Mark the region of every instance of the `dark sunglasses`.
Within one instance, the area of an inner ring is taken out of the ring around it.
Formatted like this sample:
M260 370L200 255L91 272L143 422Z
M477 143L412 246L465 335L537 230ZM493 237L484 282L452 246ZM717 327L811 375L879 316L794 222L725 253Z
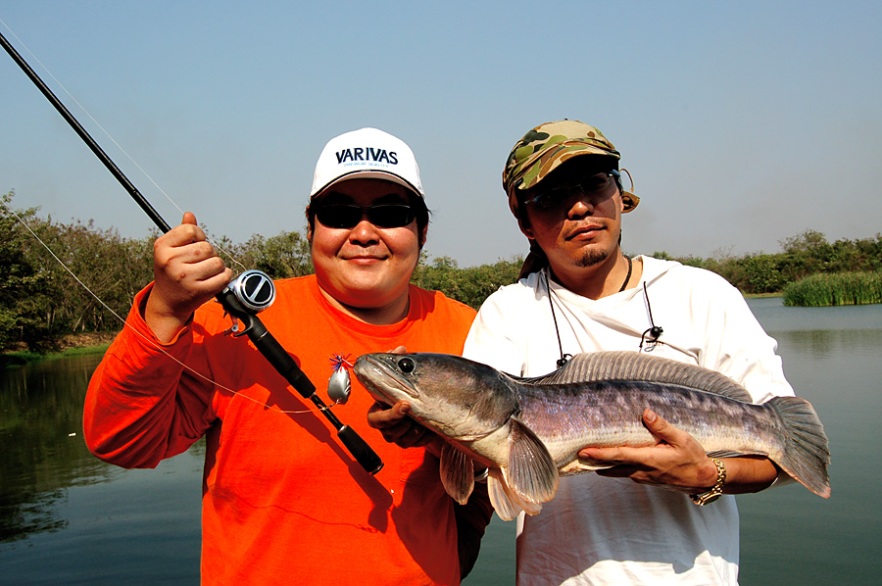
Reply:
M327 227L341 229L350 229L354 227L365 218L372 224L380 228L395 228L407 226L415 219L416 215L412 207L404 204L377 205L365 207L354 205L332 205L320 206L316 211L316 217L320 223Z
M539 191L523 202L528 205L532 205L541 210L554 210L566 204L573 195L587 196L592 199L598 199L608 197L614 193L613 188L620 184L620 174L615 170L594 174L578 182L562 185Z

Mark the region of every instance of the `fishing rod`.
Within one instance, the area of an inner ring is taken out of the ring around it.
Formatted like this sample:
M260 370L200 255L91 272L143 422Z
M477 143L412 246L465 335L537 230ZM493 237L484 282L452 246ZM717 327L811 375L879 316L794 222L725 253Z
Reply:
M231 331L236 336L246 335L267 360L303 398L311 400L334 427L342 443L365 471L375 475L383 466L383 462L368 444L350 427L344 424L331 412L322 399L318 396L314 385L255 314L267 308L275 300L275 289L271 279L260 271L250 270L244 272L215 297L235 322ZM172 228L161 216L57 97L0 32L0 44L135 201L164 234ZM238 321L244 325L243 329L239 330Z

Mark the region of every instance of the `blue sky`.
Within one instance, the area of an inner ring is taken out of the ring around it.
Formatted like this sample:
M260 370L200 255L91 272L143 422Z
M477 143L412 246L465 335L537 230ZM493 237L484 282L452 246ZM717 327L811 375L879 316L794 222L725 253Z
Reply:
M1 30L171 225L181 216L162 193L195 214L211 233L242 242L257 232L270 237L284 230L301 230L315 160L325 142L339 133L365 126L377 126L406 140L416 153L433 218L426 250L431 257L449 256L465 267L523 255L527 245L507 207L499 177L511 146L531 127L549 120L573 117L598 126L623 154L622 164L632 172L642 205L624 219L624 249L629 253L717 256L779 251L781 241L812 228L832 240L870 238L882 231L882 166L878 162L882 120L882 4L874 1L616 2L573 1L319 2L226 2L6 0L0 7ZM6 54L0 54L0 193L15 190L15 208L40 206L40 214L63 222L93 219L100 228L116 227L125 236L144 237L153 225Z

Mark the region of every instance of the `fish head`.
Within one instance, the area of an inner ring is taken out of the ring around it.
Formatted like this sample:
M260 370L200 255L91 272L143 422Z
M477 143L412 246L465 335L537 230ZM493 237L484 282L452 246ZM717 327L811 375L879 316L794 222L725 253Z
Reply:
M353 371L358 379L375 399L390 405L402 400L410 404L412 417L433 431L456 441L471 441L486 436L505 424L518 407L517 396L509 377L485 365L453 355L425 353L398 354L388 353L365 354L356 360Z

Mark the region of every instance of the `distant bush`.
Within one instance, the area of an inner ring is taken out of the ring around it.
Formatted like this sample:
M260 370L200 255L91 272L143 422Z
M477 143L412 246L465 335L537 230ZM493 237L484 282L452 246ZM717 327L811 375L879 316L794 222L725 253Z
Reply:
M22 348L39 353L59 348L64 336L118 331L136 293L153 279L153 243L159 232L154 229L144 238L124 238L114 229L100 229L90 220L64 224L37 217L37 209L13 210L14 191L0 195L0 352ZM745 295L782 293L785 304L815 306L872 303L882 303L882 233L870 238L829 242L821 232L809 230L780 242L784 252L772 254L760 253L736 257L728 255L705 259L696 257L677 258L658 250L652 256L710 270L722 276ZM476 308L499 287L516 281L523 259L519 256L485 265L462 268L450 256L430 259L424 250L411 282L428 289L438 289L450 297ZM310 243L299 232L283 232L275 236L256 235L243 244L236 244L224 235L211 239L230 267L262 269L275 279L311 274L312 270Z
M882 303L882 272L848 272L832 274L815 274L785 286L782 292L784 306L800 306L815 307L845 305L871 304Z

